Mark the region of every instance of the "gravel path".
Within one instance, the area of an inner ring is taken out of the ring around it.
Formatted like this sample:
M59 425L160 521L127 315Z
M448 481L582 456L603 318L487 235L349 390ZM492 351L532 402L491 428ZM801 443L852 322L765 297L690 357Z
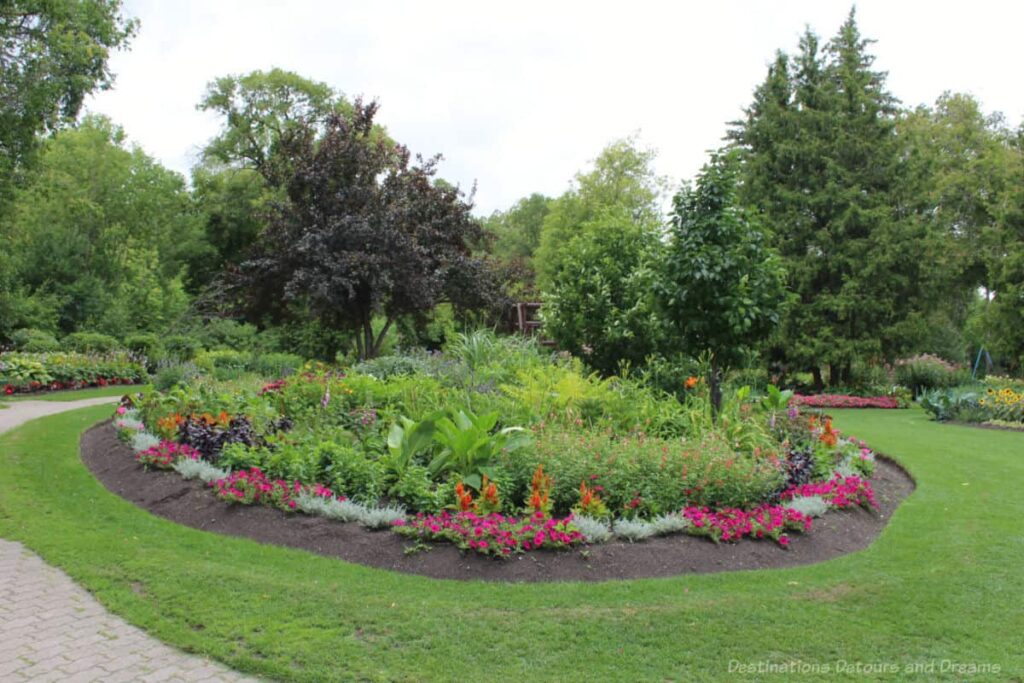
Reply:
M0 682L38 681L100 681L113 683L119 681L155 682L160 681L254 681L208 660L183 653L163 644L105 610L89 593L72 582L69 577L17 543L0 539ZM0 433L32 419L86 406L116 403L116 396L68 402L27 401L12 403L0 411Z

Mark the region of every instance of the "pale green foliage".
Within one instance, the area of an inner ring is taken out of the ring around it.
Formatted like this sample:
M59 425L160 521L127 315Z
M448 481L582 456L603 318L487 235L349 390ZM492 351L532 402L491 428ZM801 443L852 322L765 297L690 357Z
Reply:
M613 525L613 532L615 536L632 542L643 540L652 537L655 533L654 525L650 522L623 518L616 520Z
M572 525L578 529L583 535L587 543L595 544L605 542L612 538L612 530L607 521L593 518L583 515L575 515L572 520Z
M683 532L690 528L692 522L679 513L668 513L657 516L650 523L652 527L654 535L666 535Z
M228 470L219 468L201 459L183 458L178 458L171 467L185 479L189 480L194 479L198 479L208 484L227 477L230 473Z
M820 496L798 496L783 504L783 507L797 511L803 514L815 517L822 517L829 509L829 504Z
M307 492L301 492L295 499L299 509L307 514L321 516L341 522L355 522L372 529L377 529L390 527L394 521L405 519L406 513L405 509L397 506L370 506L348 500L340 500L327 498Z
M132 450L137 453L159 445L160 439L156 436L143 430L132 435L130 442Z
M271 185L281 185L289 166L288 160L280 157L277 152L284 138L295 133L301 126L322 124L331 113L346 113L351 111L351 105L327 84L304 78L293 72L275 68L268 71L253 71L247 74L223 76L208 84L206 94L196 108L217 113L224 117L224 127L219 135L209 142L203 153L207 158L225 164L255 169Z

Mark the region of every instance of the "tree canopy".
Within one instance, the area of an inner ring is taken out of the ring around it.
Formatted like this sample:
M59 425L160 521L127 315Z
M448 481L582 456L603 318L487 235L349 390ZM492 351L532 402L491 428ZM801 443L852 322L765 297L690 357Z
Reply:
M137 22L122 15L122 0L8 0L0 4L0 152L0 203L7 196L12 174L20 168L36 145L38 134L59 129L75 120L86 96L95 90L109 88L114 78L107 65L111 51L125 46L137 29Z
M315 127L305 126L288 140L286 152L294 170L286 185L288 201L276 204L270 223L258 242L254 257L243 264L241 286L253 310L285 314L304 310L329 326L353 331L360 359L375 356L388 329L399 316L423 314L444 300L459 305L476 305L492 289L484 264L470 256L468 242L479 238L480 228L459 188L435 181L437 157L412 163L408 150L380 138L373 128L377 105L355 102L350 116L331 115L320 138ZM372 326L376 314L386 321L379 331ZM285 309L271 302L285 302Z
M103 117L88 117L77 128L66 130L44 144L34 168L14 199L10 244L18 290L2 297L11 316L3 321L13 328L30 325L68 333L84 328L115 334L141 330L156 331L183 311L188 302L182 287L191 262L203 258L208 250L182 177L160 166L138 148L128 147L123 131Z
M739 362L744 353L772 333L779 322L786 302L785 273L781 260L772 248L755 215L740 204L737 195L739 159L735 152L715 153L699 175L694 186L684 186L674 198L669 241L656 266L657 273L651 280L655 308L667 331L667 337L693 355L706 354L710 364L709 380L714 408L720 408L721 370Z
M799 301L784 318L778 353L796 369L811 369L821 385L821 367L828 364L830 382L843 383L855 358L893 358L908 347L904 323L925 305L928 281L921 249L926 233L919 223L897 209L903 167L896 132L897 105L885 87L885 74L872 69L873 57L866 51L871 42L861 37L852 11L837 35L821 50L817 36L806 31L794 58L779 53L732 137L744 152L743 201L756 208L774 236L788 273L788 285Z
M550 209L544 218L540 239L534 258L539 288L543 290L550 285L561 269L568 245L572 238L605 223L608 215L623 216L637 225L655 229L662 224L661 200L667 187L667 181L656 174L652 165L656 156L653 150L640 148L635 137L618 140L605 147L594 161L592 169L577 174L570 189L550 204Z

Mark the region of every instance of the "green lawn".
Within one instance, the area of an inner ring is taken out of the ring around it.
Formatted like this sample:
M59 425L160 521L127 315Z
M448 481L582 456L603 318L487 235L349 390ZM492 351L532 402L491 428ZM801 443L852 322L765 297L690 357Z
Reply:
M78 433L110 412L101 406L47 418L0 438L0 536L20 540L95 593L106 606L165 641L218 659L240 670L288 680L653 680L714 681L796 679L1021 681L1024 674L1024 534L1020 525L1024 515L1024 434L931 424L921 411L839 411L837 426L898 457L914 473L919 487L869 550L812 567L598 584L519 585L447 582L374 570L300 552L194 531L149 515L107 492L82 466L77 456ZM799 662L832 670L824 676L730 673L730 661L746 664ZM1000 672L971 676L944 669L943 661L1001 667ZM852 667L925 667L920 675L872 673Z
M63 401L73 401L98 397L119 396L129 393L141 391L148 387L141 385L119 385L76 390L70 390L32 394L15 395L8 397L0 396L0 409L5 408L5 403L34 400L58 402Z

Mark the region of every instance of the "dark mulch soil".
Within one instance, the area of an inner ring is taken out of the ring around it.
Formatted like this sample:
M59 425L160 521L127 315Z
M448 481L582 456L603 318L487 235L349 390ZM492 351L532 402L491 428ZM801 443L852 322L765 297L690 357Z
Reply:
M369 531L353 523L344 523L256 506L230 506L217 500L201 482L184 480L176 472L146 471L135 462L130 449L119 441L109 422L97 425L82 435L81 456L87 467L110 491L157 515L194 528L304 550L365 565L436 578L523 582L546 581L593 581L671 576L681 574L784 567L816 563L866 548L881 531L900 502L914 490L914 482L904 470L890 460L880 459L872 482L881 509L836 511L815 520L810 533L792 533L790 549L783 549L769 540L716 544L706 539L679 534L636 543L612 542L593 546L584 552L578 550L530 552L504 561L460 553L454 546L440 544L427 551L405 554L411 541L389 531Z

